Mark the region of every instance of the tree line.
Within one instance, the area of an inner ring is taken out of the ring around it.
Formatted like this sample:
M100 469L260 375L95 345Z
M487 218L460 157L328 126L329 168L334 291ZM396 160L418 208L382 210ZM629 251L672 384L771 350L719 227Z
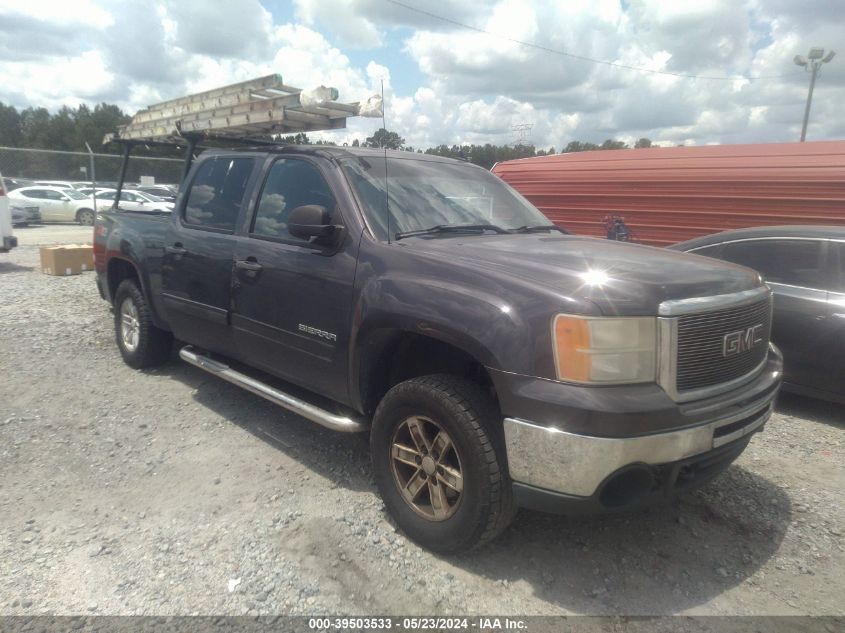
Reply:
M29 107L21 110L0 102L0 146L76 151L85 151L85 141L89 143L94 151L102 151L101 144L103 137L132 118L115 105L102 103L91 108L85 104L72 108L65 106L52 114L45 108ZM353 147L369 147L395 149L462 159L490 169L495 163L513 159L556 154L555 148L539 149L530 143L469 145L443 144L425 149L409 146L399 133L382 128L362 141L355 139L349 144ZM625 142L608 139L601 144L572 140L559 153L629 148ZM277 139L282 143L328 145L336 144L321 140L312 141L305 132L293 135L281 136ZM648 138L641 138L634 144L634 148L650 147L652 143ZM162 151L152 147L146 155L163 155Z
M357 139L352 140L351 147L382 148L407 151L461 159L489 169L496 163L515 159L556 154L554 146L547 150L538 149L531 143L522 143L499 145L487 144L449 145L443 144L423 150L406 144L405 139L396 132L381 128L362 142ZM622 141L607 139L601 144L579 141L571 141L559 153L567 153L596 150L605 150L628 149L629 145ZM312 144L306 133L280 137L281 142L292 144ZM652 141L647 138L639 138L633 147L637 149L652 147ZM318 140L312 143L319 145L336 145L335 143Z

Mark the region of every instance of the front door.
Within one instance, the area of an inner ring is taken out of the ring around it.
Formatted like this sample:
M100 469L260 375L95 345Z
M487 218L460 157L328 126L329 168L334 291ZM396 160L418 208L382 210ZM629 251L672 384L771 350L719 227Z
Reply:
M828 253L830 276L829 291L827 295L827 310L823 328L826 341L825 350L820 359L822 376L819 388L845 397L845 242L830 241L828 245Z
M315 163L306 158L278 158L269 169L254 214L243 236L238 238L235 257L232 324L240 357L269 372L336 400L343 401L348 397L347 372L351 304L357 254L357 241L346 234L338 245L326 248L292 236L287 229L287 219L292 210L301 205L322 205L331 211L333 224L343 224L341 215L330 187Z
M782 350L784 357L784 378L787 382L806 387L814 387L825 379L823 364L818 361L826 353L830 344L824 324L828 310L827 276L825 260L827 243L821 240L809 239L766 239L730 243L725 245L723 253L724 259L754 268L760 272L774 293L774 303L772 339Z
M46 190L46 195L51 206L54 220L67 222L76 221L76 215L73 202L70 197L56 190Z
M235 244L234 232L255 163L252 157L219 156L202 161L195 170L186 196L182 198L180 208L176 209L165 242L165 251L162 264L162 298L167 320L176 338L214 352L230 355L234 353L233 337L229 323L232 273Z

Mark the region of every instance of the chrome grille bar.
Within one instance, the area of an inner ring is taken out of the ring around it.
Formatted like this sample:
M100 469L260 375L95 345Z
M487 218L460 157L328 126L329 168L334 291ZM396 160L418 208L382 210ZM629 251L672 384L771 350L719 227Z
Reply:
M658 341L659 347L658 382L673 399L682 402L717 394L735 388L752 379L761 371L767 357L771 328L771 292L764 286L753 290L729 295L668 301L661 304L658 321ZM734 353L726 350L727 336L747 337L749 329L755 328L752 339L757 342L748 349L742 347Z

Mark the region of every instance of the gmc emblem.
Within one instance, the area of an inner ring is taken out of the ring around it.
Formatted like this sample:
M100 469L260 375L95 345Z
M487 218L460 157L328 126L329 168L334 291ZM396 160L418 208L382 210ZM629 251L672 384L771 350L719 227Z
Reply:
M723 338L723 347L722 351L724 357L731 357L750 350L755 346L764 341L760 333L763 328L763 324L758 324L743 330L737 331L726 334Z

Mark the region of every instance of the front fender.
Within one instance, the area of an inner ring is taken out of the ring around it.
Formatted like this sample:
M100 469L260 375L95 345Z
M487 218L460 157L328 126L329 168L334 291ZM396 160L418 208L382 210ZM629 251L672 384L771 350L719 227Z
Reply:
M531 339L531 330L516 309L500 298L488 292L440 279L399 274L389 274L372 279L358 294L354 307L351 335L350 368L357 367L359 350L372 332L384 329L394 329L418 334L439 340L461 349L487 367L511 371L525 370L532 366L534 343Z

